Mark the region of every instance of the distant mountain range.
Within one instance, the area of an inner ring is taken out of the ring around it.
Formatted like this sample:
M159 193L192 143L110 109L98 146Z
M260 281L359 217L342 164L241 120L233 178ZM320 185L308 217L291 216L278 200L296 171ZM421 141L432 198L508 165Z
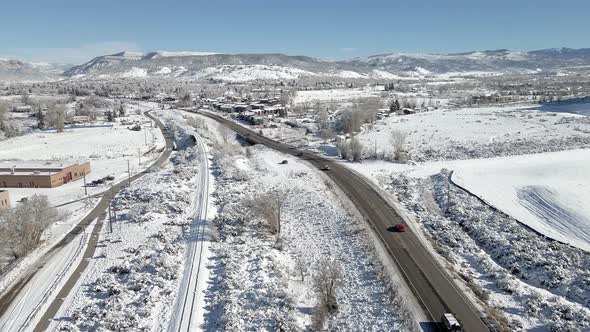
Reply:
M578 49L560 48L523 52L504 50L479 51L451 54L407 54L395 53L355 58L341 61L330 61L304 56L291 56L280 54L220 54L204 52L151 52L147 53L125 52L97 57L86 63L69 68L62 73L65 78L122 78L131 77L142 78L157 77L191 79L210 79L230 81L246 81L258 79L273 79L286 80L307 77L323 77L393 79L408 77L435 75L478 75L512 73L558 72L573 72L590 69L590 49ZM48 65L44 67L13 60L0 60L0 79L5 80L11 77L55 77L60 70L60 66Z
M62 79L64 70L65 70L71 65L42 63L30 63L14 60L4 59L0 58L0 81L44 81Z

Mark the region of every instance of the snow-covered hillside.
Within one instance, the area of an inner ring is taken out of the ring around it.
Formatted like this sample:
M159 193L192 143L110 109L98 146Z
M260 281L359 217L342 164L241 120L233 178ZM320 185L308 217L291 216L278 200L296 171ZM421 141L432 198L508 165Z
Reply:
M535 73L554 70L564 67L578 66L590 64L590 50L578 50L562 49L561 52L546 52L542 51L520 52L504 50L462 53L458 54L393 54L379 55L340 61L329 61L303 56L291 56L280 54L220 54L205 52L168 52L164 51L144 53L125 52L97 57L86 63L71 68L64 73L66 77L116 77L134 67L145 70L148 75L157 75L166 77L207 78L223 79L224 75L216 76L220 71L225 74L234 66L254 66L259 65L268 66L264 72L253 75L251 80L260 79L272 80L297 78L303 76L316 75L346 79L383 79L394 80L407 75L421 77L452 73L474 73L495 75L499 73ZM230 75L229 80L245 81L247 73L229 71ZM164 68L184 67L187 73L163 74Z
M552 70L560 67L587 64L590 60L590 49L573 49L564 48L560 49L543 50L524 52L505 50L477 51L451 54L411 54L395 53L356 58L347 61L357 66L369 66L396 72L403 71L411 71L415 70L436 73L477 71L484 72L510 72L533 73L541 70Z

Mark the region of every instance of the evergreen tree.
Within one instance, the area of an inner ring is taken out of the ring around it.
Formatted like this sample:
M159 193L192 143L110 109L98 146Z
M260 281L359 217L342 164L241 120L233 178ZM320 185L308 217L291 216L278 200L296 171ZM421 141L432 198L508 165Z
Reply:
M37 128L40 129L44 129L45 127L45 116L42 111L40 107L37 112Z
M120 117L124 117L126 113L125 106L122 102L119 107L119 108L118 112Z

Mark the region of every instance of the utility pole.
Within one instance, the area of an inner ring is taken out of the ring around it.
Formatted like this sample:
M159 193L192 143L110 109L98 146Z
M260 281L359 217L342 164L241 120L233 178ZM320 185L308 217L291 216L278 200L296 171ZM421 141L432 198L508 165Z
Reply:
M278 235L280 238L281 226L281 204L283 203L279 203L278 208L277 214L278 224Z
M138 153L139 163L139 167L141 164L141 148L138 148Z
M446 213L449 213L451 202L451 179L453 172L454 171L451 171L448 177L447 188L447 202Z
M131 184L130 173L130 162L131 161L127 160L128 172L128 182L129 188Z
M375 138L374 143L374 153L376 160L377 158L377 142Z
M115 222L117 221L117 217L116 212L117 211L115 205L113 205L113 221Z
M147 129L144 129L144 135L145 141L144 139L145 142L146 147L147 145Z
M88 195L87 190L87 186L85 172L83 172L84 185L85 195L86 196Z
M109 201L108 207L109 221L109 225L111 235L113 233L112 224L112 220L111 205L111 201Z

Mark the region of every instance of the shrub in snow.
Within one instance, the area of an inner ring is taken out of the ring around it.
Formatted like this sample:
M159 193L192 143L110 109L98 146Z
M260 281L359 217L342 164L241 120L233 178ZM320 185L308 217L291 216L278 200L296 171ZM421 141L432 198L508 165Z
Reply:
M547 152L552 152L590 147L590 137L584 136L570 136L565 138L533 139L519 139L508 141L503 141L483 144L475 141L469 142L463 142L453 141L449 142L449 148L442 149L438 147L434 148L429 147L420 149L416 148L408 153L410 160L422 162L427 161L450 160L461 160L487 158Z
M110 271L117 274L127 274L131 272L131 269L128 262L123 262L122 264L113 266L110 267L109 270Z
M317 261L315 268L316 271L313 276L313 287L318 297L316 310L313 319L313 328L317 330L322 330L329 315L336 313L338 309L338 303L336 297L336 293L342 274L340 267L335 260L322 260Z

